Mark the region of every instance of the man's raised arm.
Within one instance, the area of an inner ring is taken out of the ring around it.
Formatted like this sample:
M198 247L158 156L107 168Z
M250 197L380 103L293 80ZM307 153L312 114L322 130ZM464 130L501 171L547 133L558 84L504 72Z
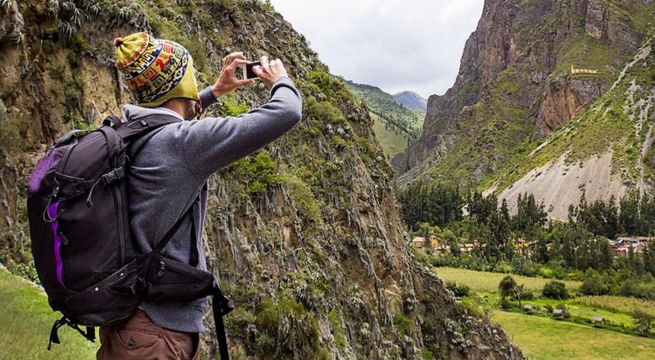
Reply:
M215 118L208 118L198 121L192 121L181 124L181 145L190 169L200 179L204 179L219 169L263 147L292 129L301 120L302 106L301 95L287 74L281 61L275 60L269 63L262 57L262 65L253 69L263 82L272 89L270 100L262 106L237 117ZM223 80L223 72L215 85L202 91L200 95L204 107L216 101L216 95L222 95L234 89L228 89L235 79ZM224 68L233 75L235 64L242 64L245 60L235 58L232 63ZM241 82L236 88L246 85L245 80L236 80ZM221 89L218 85L226 86Z

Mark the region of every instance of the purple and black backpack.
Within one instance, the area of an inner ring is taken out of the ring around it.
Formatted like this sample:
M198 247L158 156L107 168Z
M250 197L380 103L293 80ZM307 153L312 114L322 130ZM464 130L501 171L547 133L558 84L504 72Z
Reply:
M227 350L222 316L232 311L228 301L221 293L212 274L163 256L161 252L182 222L184 215L174 224L149 254L139 254L130 237L126 175L130 164L128 147L131 141L156 128L178 121L174 116L157 115L125 123L115 116L107 117L100 128L90 132L72 131L58 139L38 163L29 180L27 201L33 259L39 278L48 296L49 303L53 310L61 312L64 316L53 324L49 343L59 343L58 329L67 324L92 341L96 340L93 327L119 324L132 316L141 301L190 301L210 295L214 296L213 309L218 332L222 358L227 360Z

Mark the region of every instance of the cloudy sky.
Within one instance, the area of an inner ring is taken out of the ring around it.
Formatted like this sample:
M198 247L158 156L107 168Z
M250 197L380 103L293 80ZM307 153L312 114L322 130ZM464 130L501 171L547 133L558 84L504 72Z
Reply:
M432 94L442 94L453 84L459 68L459 62L466 39L474 31L481 14L484 0L270 0L277 11L310 41L312 47L330 68L331 72L353 81L377 86L390 93L406 90L415 91L426 97Z

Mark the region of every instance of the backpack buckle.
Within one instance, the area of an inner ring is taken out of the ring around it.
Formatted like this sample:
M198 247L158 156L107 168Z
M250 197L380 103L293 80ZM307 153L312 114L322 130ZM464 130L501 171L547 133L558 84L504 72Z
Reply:
M101 177L103 184L108 185L114 182L123 178L124 178L125 172L123 167L119 167L105 174Z

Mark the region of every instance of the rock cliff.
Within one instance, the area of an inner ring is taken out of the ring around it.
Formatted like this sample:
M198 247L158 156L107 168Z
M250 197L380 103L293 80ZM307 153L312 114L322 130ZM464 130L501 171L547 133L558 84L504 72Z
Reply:
M206 85L216 77L221 57L234 50L243 50L251 59L265 52L286 62L304 96L304 118L299 128L257 154L237 162L211 178L208 218L205 228L206 248L213 271L220 277L225 292L231 296L238 309L227 318L231 349L235 359L401 359L521 359L521 352L509 343L503 332L479 314L456 302L429 268L412 254L403 234L389 178L392 174L370 132L372 121L343 83L331 77L304 40L266 3L252 0L164 1L10 1L0 1L0 145L0 260L13 271L33 278L25 213L25 180L30 167L56 137L73 128L89 129L110 113L119 113L119 105L132 101L113 65L112 37L142 30L183 43L194 56L200 83ZM212 115L237 114L266 101L267 90L261 86L226 97ZM214 355L217 347L207 335L203 352Z
M512 211L515 207L517 197L523 193L533 193L536 198L543 201L551 217L566 220L568 215L568 205L577 203L583 194L589 202L599 199L608 200L612 196L619 198L631 191L647 192L652 190L655 183L655 165L653 161L655 133L655 51L652 37L643 44L621 71L617 79L608 90L571 122L554 133L536 148L528 153L514 155L487 180L493 189L497 190L500 198L507 199Z
M401 184L423 177L455 183L467 187L478 187L482 179L491 174L513 154L532 150L549 134L565 125L608 89L629 57L642 43L646 35L653 27L652 19L655 14L655 4L649 0L622 1L616 0L552 0L532 1L510 0L486 0L482 16L475 31L467 41L461 61L460 70L454 85L444 96L431 96L421 138L410 146L406 152L392 160Z

